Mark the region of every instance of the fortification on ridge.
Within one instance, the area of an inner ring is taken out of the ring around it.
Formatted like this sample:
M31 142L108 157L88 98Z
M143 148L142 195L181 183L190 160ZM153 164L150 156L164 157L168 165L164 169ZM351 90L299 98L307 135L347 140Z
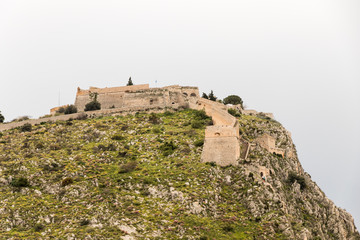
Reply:
M136 85L119 87L103 88L90 87L87 91L79 88L78 87L74 106L75 105L79 113L66 115L62 115L39 119L33 119L22 122L17 122L0 125L0 131L9 129L20 126L26 123L35 124L48 121L65 120L79 117L79 115L84 114L85 105L91 101L90 97L90 93L97 93L97 100L101 105L101 110L96 111L86 112L87 115L92 116L135 113L140 111L153 112L165 111L169 109L175 109L188 108L205 111L207 115L211 116L213 121L213 125L206 128L205 133L205 138L201 160L203 162L214 162L220 166L237 165L240 158L246 159L252 145L240 137L239 132L239 122L235 117L228 113L229 108L236 109L246 115L254 115L259 113L253 110L245 110L241 108L241 105L231 106L205 99L200 97L198 87L187 87L176 85L168 86L160 88L150 88L148 83L142 85ZM284 156L284 151L275 147L275 139L269 135L265 135L259 138L254 141L267 150ZM53 116L60 107L50 109L50 111ZM264 114L269 117L273 117L273 114ZM286 153L287 156L294 156L290 153Z

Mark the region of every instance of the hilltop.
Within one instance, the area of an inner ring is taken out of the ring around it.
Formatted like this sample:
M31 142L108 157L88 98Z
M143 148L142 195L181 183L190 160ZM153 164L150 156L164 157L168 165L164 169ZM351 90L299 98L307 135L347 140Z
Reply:
M296 156L291 158L270 152L255 140L266 132L276 138L276 147L286 149L295 149L289 134L277 121L260 114L252 116L241 115L237 118L242 138L253 145L246 159L240 159L238 164L222 167L213 162L201 162L202 149L205 138L205 127L213 122L201 111L187 109L177 111L152 114L141 112L134 115L97 117L88 119L50 122L8 130L1 133L0 156L1 213L0 234L3 239L120 239L335 239L360 239L350 214L335 206L303 170ZM263 180L261 173L267 171L268 176Z

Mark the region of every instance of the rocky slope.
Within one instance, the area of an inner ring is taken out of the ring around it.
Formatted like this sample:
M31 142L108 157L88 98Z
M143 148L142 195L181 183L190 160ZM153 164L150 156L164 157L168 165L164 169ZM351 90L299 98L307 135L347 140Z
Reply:
M186 110L173 113L167 112L160 114L140 114L124 116L113 116L91 119L46 123L31 127L27 126L0 133L0 239L285 239L360 239L350 214L334 205L304 171L296 157L282 157L267 151L253 141L266 132L276 138L276 147L297 152L287 131L277 122L262 116L240 116L239 120L243 139L253 143L248 159L239 161L239 166L220 167L211 163L205 164L200 161L205 125L211 122L202 112ZM261 179L260 170L265 168L270 172L265 181Z

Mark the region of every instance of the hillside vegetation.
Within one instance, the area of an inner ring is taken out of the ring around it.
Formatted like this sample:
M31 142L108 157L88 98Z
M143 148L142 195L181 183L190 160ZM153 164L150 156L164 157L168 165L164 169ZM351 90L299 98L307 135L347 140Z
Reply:
M302 169L297 159L282 158L255 145L247 161L241 160L238 166L220 167L212 163L200 163L205 127L212 122L202 111L185 110L172 113L150 114L140 113L135 115L102 117L94 119L61 121L17 128L0 133L0 239L210 239L305 239L360 239L350 214L334 206ZM258 136L265 132L277 137L277 146L286 149L295 148L285 129L278 122L258 116L243 116L239 117L242 137L251 142ZM271 176L264 182L256 170L256 166L264 166L271 170Z

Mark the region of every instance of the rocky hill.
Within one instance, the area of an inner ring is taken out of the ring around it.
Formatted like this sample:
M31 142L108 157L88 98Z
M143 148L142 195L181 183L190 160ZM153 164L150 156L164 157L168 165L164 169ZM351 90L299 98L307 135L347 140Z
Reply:
M263 115L239 117L241 139L253 144L248 157L239 161L237 166L220 167L213 163L201 163L200 159L203 145L205 127L212 122L202 111L185 110L172 113L148 114L142 113L124 116L106 116L93 119L72 120L43 123L34 126L26 125L0 133L0 239L203 239L360 239L350 214L334 205L304 171L296 156L296 149L288 132L277 122ZM276 147L295 153L292 157L271 153L255 142L264 132L276 138ZM263 180L262 169L269 172Z

